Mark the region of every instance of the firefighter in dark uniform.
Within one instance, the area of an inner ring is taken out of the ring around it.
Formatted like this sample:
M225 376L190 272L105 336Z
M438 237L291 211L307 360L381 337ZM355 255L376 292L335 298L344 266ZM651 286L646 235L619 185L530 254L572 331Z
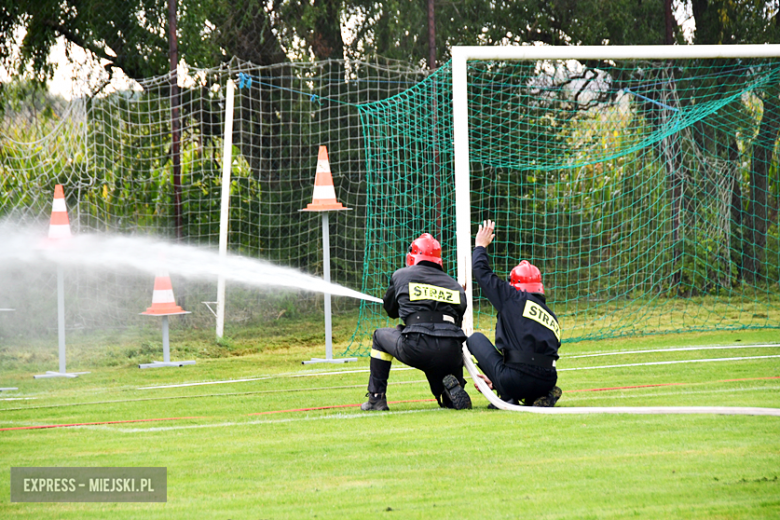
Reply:
M394 328L381 328L374 332L371 353L367 402L361 406L362 410L388 410L386 392L391 365L394 358L425 373L432 393L442 407L460 409L471 408L471 400L464 389L462 344L467 338L461 327L467 304L465 291L458 282L443 271L440 244L432 235L425 233L411 243L406 258L407 267L394 271L383 301L388 317L402 319L404 324Z
M527 405L553 407L563 392L556 386L557 374L555 366L560 346L561 330L556 316L546 303L543 286L538 268L524 260L512 270L509 282L500 279L491 269L486 248L493 240L495 223L487 219L479 228L475 241L472 270L474 278L480 287L484 296L492 303L497 313L495 346L481 333L472 333L467 342L468 349L477 360L479 368L485 373L479 376L506 401L517 405L521 400Z

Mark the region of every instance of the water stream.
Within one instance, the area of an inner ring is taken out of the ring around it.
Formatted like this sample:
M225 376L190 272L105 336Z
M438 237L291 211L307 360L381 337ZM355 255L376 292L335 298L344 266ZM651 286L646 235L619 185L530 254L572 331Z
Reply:
M314 292L359 299L382 303L380 299L299 271L262 260L228 254L223 260L215 250L202 247L176 244L148 237L101 234L79 234L67 239L51 240L45 238L40 229L24 228L11 231L8 225L0 225L0 264L22 265L31 269L49 262L68 267L95 270L112 270L124 273L134 271L154 276L166 273L200 281L215 281L221 273L227 281L255 287L272 287Z

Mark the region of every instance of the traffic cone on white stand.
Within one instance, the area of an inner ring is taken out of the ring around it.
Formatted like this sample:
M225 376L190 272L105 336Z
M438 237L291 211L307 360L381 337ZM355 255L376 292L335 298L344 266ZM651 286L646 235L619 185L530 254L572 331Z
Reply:
M320 212L322 216L323 240L323 254L324 278L325 282L330 283L330 264L328 211L346 211L350 210L337 201L326 147L320 145L319 149L312 203L308 204L306 208L299 211L306 212ZM332 352L331 298L329 293L325 293L324 300L326 343L326 358L314 358L308 361L303 361L302 364L323 363L344 363L358 360L354 358L333 359Z
M181 307L176 304L174 296L170 277L167 272L163 272L155 278L152 305L144 312L139 314L150 316L162 316L163 354L164 359L162 362L156 361L146 364L139 364L139 368L171 367L195 364L195 361L183 361L171 362L170 357L168 316L175 315L190 314Z
M349 210L336 200L335 190L326 146L320 146L319 149L314 188L312 202L304 209L299 211L311 211L318 212L322 211Z
M184 314L190 313L176 304L170 277L167 272L163 272L156 276L154 285L152 305L148 307L146 311L140 314L147 315L158 316Z
M49 247L61 245L61 240L72 238L64 193L63 186L58 184L55 189L47 243L42 247ZM67 373L66 368L65 341L64 302L64 286L62 265L57 264L58 322L59 364L59 372L49 371L45 374L33 376L37 379L56 377L64 377L73 378L90 372Z

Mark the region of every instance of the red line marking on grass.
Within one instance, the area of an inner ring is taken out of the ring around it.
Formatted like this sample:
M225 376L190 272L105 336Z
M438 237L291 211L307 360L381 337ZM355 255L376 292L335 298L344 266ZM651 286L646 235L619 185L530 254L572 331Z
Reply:
M780 376L770 376L772 377L751 378L731 379L720 381L718 382L735 382L742 381L759 380L763 380L780 379Z
M589 389L569 390L565 393L590 392L594 392L609 391L631 389L657 387L672 386L685 385L689 383L664 383L662 384L649 384L643 385L625 386L617 387L595 388Z
M253 413L248 414L249 416L282 413L310 411L319 410L362 406L358 403L356 404L332 405L331 406L313 407L308 408L292 409L269 411ZM391 401L387 404L411 403L416 402L428 402L435 401L435 399L420 399L418 400L413 400Z
M174 418L162 418L142 419L130 420L108 421L82 423L60 424L29 426L4 428L0 428L0 431L24 430L39 429L57 428L64 427L73 427L93 425L115 424L122 423L132 423L158 421L168 421L192 419L201 419L204 417L176 417Z

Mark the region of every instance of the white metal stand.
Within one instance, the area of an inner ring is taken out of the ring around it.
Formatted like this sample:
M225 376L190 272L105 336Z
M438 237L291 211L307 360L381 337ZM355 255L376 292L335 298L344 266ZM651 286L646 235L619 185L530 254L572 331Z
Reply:
M220 263L223 263L226 257L229 225L229 212L231 177L232 159L232 140L235 84L232 80L228 80L227 85L224 138L223 143L223 159L220 219L219 250ZM216 326L216 338L222 338L224 333L225 301L225 279L222 265L218 276L217 295Z
M324 297L325 329L326 345L326 358L313 358L308 361L303 361L302 364L326 363L337 363L341 364L358 360L355 358L344 358L334 359L332 356L332 332L331 309L331 295L325 292ZM323 247L323 267L324 279L329 285L330 281L330 263L329 240L329 220L327 211L322 211Z
M168 367L179 367L185 365L192 365L196 363L195 361L182 361L170 362L169 332L168 315L162 315L162 328L163 350L163 362L156 361L146 364L139 364L139 368L143 369L147 368ZM178 314L187 314L186 313L175 313Z
M202 302L215 317L218 317L218 315L214 308L211 307L211 305L218 305L219 302L215 301L211 301L209 302ZM220 337L219 334L218 337Z
M16 387L0 387L0 392L7 391L11 391L18 390L18 388ZM5 309L0 309L0 312L10 312L16 310L14 309L7 309L3 308Z
M68 373L66 370L66 354L65 331L64 298L64 283L63 270L62 266L58 264L57 268L58 314L58 332L59 354L59 372L49 371L44 374L34 376L35 379L59 377L74 378L80 375L90 373L88 372Z

